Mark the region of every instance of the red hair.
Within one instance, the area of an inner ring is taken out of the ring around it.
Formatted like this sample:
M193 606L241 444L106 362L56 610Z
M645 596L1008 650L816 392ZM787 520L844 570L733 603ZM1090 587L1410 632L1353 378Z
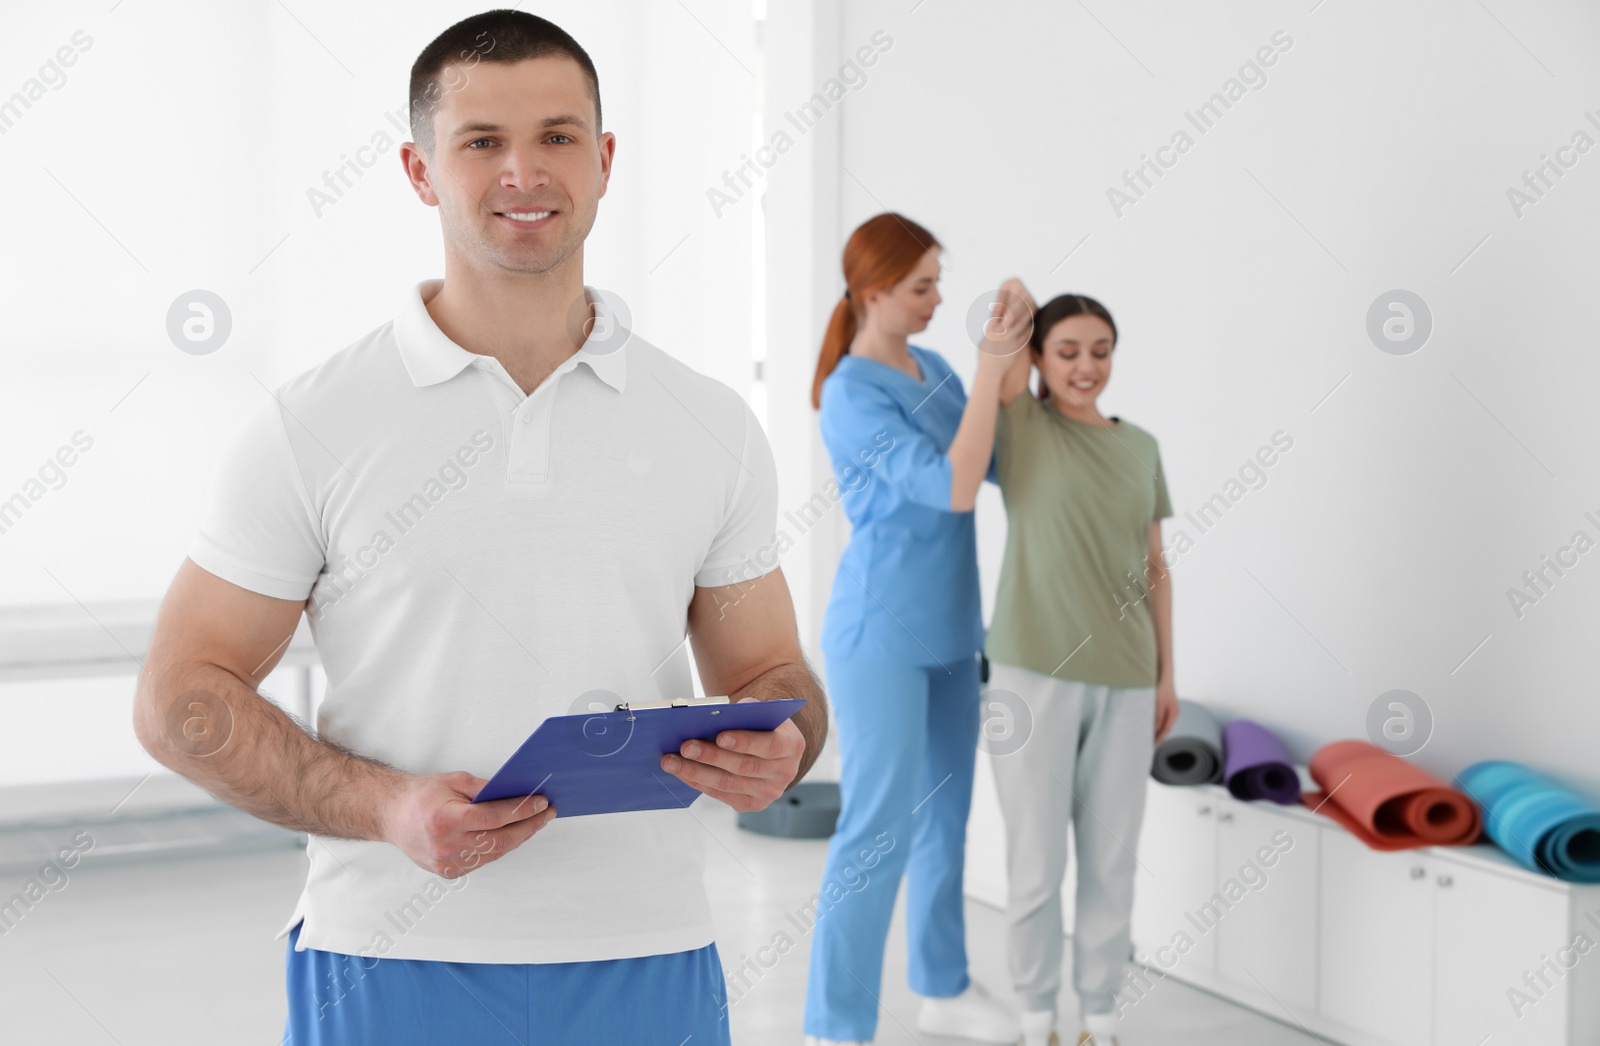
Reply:
M842 265L847 289L833 311L822 342L811 397L812 408L819 409L823 384L849 349L864 313L864 297L872 291L889 289L909 275L930 249L942 246L926 228L897 213L885 212L868 219L855 229L844 246Z

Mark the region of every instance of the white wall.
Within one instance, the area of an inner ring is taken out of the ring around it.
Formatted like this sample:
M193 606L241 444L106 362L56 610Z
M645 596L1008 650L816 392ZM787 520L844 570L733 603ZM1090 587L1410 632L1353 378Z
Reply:
M851 228L880 209L905 210L945 241L945 305L923 340L971 375L961 313L979 291L1016 272L1041 296L1079 289L1107 302L1124 333L1106 405L1160 437L1180 528L1197 540L1175 565L1179 690L1285 730L1302 757L1325 739L1363 734L1367 706L1393 687L1421 694L1436 716L1436 734L1417 759L1443 773L1486 754L1528 759L1597 785L1583 742L1595 733L1585 641L1600 587L1586 556L1519 620L1505 591L1581 528L1600 540L1600 490L1587 439L1594 338L1581 308L1592 297L1599 157L1584 156L1540 202L1515 215L1505 192L1600 109L1592 6L1330 3L1287 11L1263 3L1072 5L820 0L763 6L762 47L744 0L531 5L571 30L596 58L618 165L587 250L587 279L625 298L643 335L762 403L783 477L782 508L806 502L829 478L806 397L823 323L842 285L838 254ZM414 199L391 152L318 218L305 194L404 105L408 65L426 40L477 5L390 4L379 19L362 6L63 3L10 14L0 42L0 99L8 97L80 29L93 39L66 77L0 135L0 188L12 202L0 264L0 497L10 496L80 427L96 443L0 542L0 601L24 603L159 596L188 543L218 444L255 396L383 322L397 286L441 271L437 217ZM879 29L893 40L863 81L744 196L718 214L706 195ZM1294 44L1146 195L1117 217L1105 194L1281 28ZM811 653L846 524L840 511L796 539L784 561ZM222 293L235 315L232 341L211 356L184 356L165 338L165 307L193 286ZM1390 288L1409 288L1428 301L1436 326L1424 349L1401 357L1378 352L1364 331L1368 305ZM74 714L115 729L128 688L87 698L3 695L42 720L12 721L6 736L69 737ZM1280 429L1295 447L1205 535L1184 520ZM1005 531L997 495L987 490L979 515L985 588L992 593ZM125 772L143 753L94 750L91 772ZM766 354L766 387L750 386L750 354ZM767 216L766 244L755 254L757 205Z
M1506 194L1539 159L1600 119L1600 66L1593 54L1600 9L1576 2L1529 5L1391 4L1360 0L1301 5L1141 3L1090 6L1002 1L981 6L853 0L841 10L834 65L881 28L894 42L840 109L840 216L825 260L835 275L848 231L879 210L900 210L928 226L945 243L944 305L922 339L970 377L975 354L962 325L967 304L1008 275L1020 274L1039 300L1071 290L1098 296L1116 316L1122 335L1104 408L1149 428L1159 439L1177 518L1165 524L1169 544L1184 530L1194 543L1174 564L1178 691L1282 730L1301 759L1332 738L1365 736L1368 707L1389 689L1412 690L1432 708L1433 736L1414 759L1442 775L1489 755L1529 761L1596 789L1592 635L1600 604L1600 555L1586 555L1519 619L1506 590L1581 529L1600 542L1600 470L1593 453L1595 229L1600 228L1600 154L1582 156L1539 202L1516 213ZM1365 330L1369 305L1395 287L1421 295L1435 324L1426 346L1406 356L1380 352ZM1281 29L1293 42L1250 90L1204 135L1184 120ZM1294 444L1205 534L1185 519L1281 429ZM1106 191L1182 128L1194 146L1119 217ZM1006 525L997 493L987 491L978 517L987 601L997 578ZM814 591L831 574L838 548L815 553ZM827 314L814 311L812 359Z

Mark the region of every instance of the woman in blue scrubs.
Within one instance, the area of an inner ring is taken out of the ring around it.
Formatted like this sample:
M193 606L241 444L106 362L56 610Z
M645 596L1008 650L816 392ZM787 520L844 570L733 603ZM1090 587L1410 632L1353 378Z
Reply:
M971 400L944 357L907 339L926 328L938 304L939 244L924 227L888 212L864 222L848 240L842 259L847 290L834 311L821 352L812 399L853 533L841 558L824 619L821 643L840 751L842 805L817 900L804 1025L808 1046L869 1042L876 1030L884 948L900 878L906 874L910 987L924 998L917 1025L921 1031L1010 1044L1020 1035L1017 1017L967 976L962 889L965 841L979 723L979 652L984 642L973 510L980 483L994 479L993 449L1001 381L1014 355L1026 345L1032 303L1019 281L1007 281L999 296L1005 307L985 329Z

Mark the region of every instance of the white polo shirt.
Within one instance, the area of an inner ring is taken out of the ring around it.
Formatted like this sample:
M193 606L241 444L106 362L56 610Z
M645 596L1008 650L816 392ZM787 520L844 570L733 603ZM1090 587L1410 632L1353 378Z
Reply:
M625 701L692 695L685 616L696 586L716 587L764 574L775 566L777 487L774 460L759 421L737 393L623 329L589 286L597 320L584 346L526 396L495 358L469 352L445 337L423 306L443 284L432 279L407 289L395 318L282 386L247 419L223 452L189 557L200 567L241 587L278 598L304 601L329 685L316 719L319 736L416 775L463 770L488 778L543 719ZM280 939L303 917L299 946L352 954L467 962L565 962L631 957L701 948L715 938L703 875L706 830L687 809L562 818L558 817L520 848L453 881L434 876L388 843L311 836L307 884Z

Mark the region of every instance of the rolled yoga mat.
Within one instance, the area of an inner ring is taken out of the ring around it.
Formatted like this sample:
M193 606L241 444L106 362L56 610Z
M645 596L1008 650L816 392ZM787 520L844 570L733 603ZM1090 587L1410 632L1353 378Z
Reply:
M1481 810L1466 794L1450 787L1430 773L1373 744L1358 740L1340 740L1322 747L1311 758L1308 770L1322 791L1303 793L1301 803L1338 821L1372 849L1388 851L1439 845L1465 845L1476 841L1482 832Z
M1301 789L1298 775L1282 742L1275 734L1257 722L1247 719L1236 719L1228 722L1223 730L1222 745L1224 767L1223 776L1231 795L1242 800L1270 800L1281 805L1290 805L1299 803Z
M1168 735L1154 751L1151 775L1163 784L1184 786L1218 782L1222 779L1222 731L1219 722L1205 706L1186 699L1180 699L1178 716Z
M1456 775L1455 784L1483 806L1486 835L1522 865L1569 882L1600 883L1600 805L1584 799L1532 768L1511 761L1489 760L1473 764Z

